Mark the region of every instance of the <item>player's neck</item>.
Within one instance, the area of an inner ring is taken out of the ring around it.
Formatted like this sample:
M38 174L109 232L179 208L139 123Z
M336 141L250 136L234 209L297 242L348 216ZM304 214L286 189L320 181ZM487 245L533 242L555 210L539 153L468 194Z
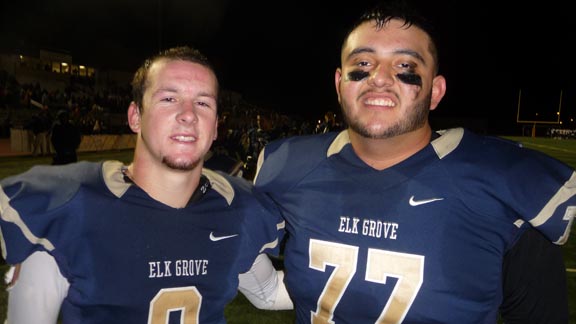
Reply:
M359 158L376 170L383 170L399 163L405 160L419 151L430 143L431 131L430 127L424 127L415 131L390 138L384 139L371 139L363 137L349 130L350 140L355 151Z
M146 192L154 199L164 204L174 208L182 208L186 206L197 187L200 181L202 164L192 170L188 171L172 170L165 166L145 165L136 161L127 167L126 175L137 185Z

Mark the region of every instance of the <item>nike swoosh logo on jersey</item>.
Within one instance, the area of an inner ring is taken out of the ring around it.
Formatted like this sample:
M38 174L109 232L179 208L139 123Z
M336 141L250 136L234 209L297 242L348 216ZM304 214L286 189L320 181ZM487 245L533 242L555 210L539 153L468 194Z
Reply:
M215 236L212 231L210 234L210 240L216 242L214 241L218 241L230 238L237 236L238 236L238 234L223 236Z
M445 198L435 198L420 200L415 200L413 195L412 197L411 195L409 202L410 205L413 206L417 206L430 203L433 202L442 200Z

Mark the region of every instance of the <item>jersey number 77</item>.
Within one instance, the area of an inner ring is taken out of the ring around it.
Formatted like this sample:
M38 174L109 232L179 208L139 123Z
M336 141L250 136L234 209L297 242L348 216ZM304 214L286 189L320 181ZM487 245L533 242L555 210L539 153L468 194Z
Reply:
M393 277L399 279L379 317L375 323L401 323L413 302L423 282L424 256L369 248L368 253L365 280L379 284L386 284L386 277ZM309 267L325 273L327 265L334 267L333 272L329 278L319 298L316 311L311 313L311 323L316 324L331 324L334 311L357 270L358 250L357 246L342 244L319 240L311 239L309 247Z

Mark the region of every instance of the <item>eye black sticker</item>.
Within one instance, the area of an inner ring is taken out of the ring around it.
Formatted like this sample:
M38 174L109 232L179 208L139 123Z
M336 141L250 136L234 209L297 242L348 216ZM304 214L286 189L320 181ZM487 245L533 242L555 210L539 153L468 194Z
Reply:
M405 73L401 74L397 74L396 77L402 82L406 84L413 85L422 86L422 78L418 74L412 73Z
M348 73L348 80L353 81L360 81L370 76L370 73L366 71L358 70L357 71L353 71Z
M402 82L411 85L422 86L422 79L420 75L413 73L403 73L401 74L396 74L396 77ZM348 77L347 80L356 82L361 81L370 76L370 72L358 70L354 71L348 73Z

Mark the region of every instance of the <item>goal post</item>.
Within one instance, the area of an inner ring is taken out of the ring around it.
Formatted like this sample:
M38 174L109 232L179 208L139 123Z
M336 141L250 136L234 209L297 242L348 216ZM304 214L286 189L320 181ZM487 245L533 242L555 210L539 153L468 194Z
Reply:
M550 115L542 114L544 115L543 119L539 119L539 112L532 112L532 116L526 116L526 114L522 114L522 88L520 88L518 94L517 111L517 115L516 124L531 124L532 126L531 137L536 137L536 127L539 125L562 125L561 116L562 100L563 92L560 88L557 110L555 112L555 117L553 120Z

